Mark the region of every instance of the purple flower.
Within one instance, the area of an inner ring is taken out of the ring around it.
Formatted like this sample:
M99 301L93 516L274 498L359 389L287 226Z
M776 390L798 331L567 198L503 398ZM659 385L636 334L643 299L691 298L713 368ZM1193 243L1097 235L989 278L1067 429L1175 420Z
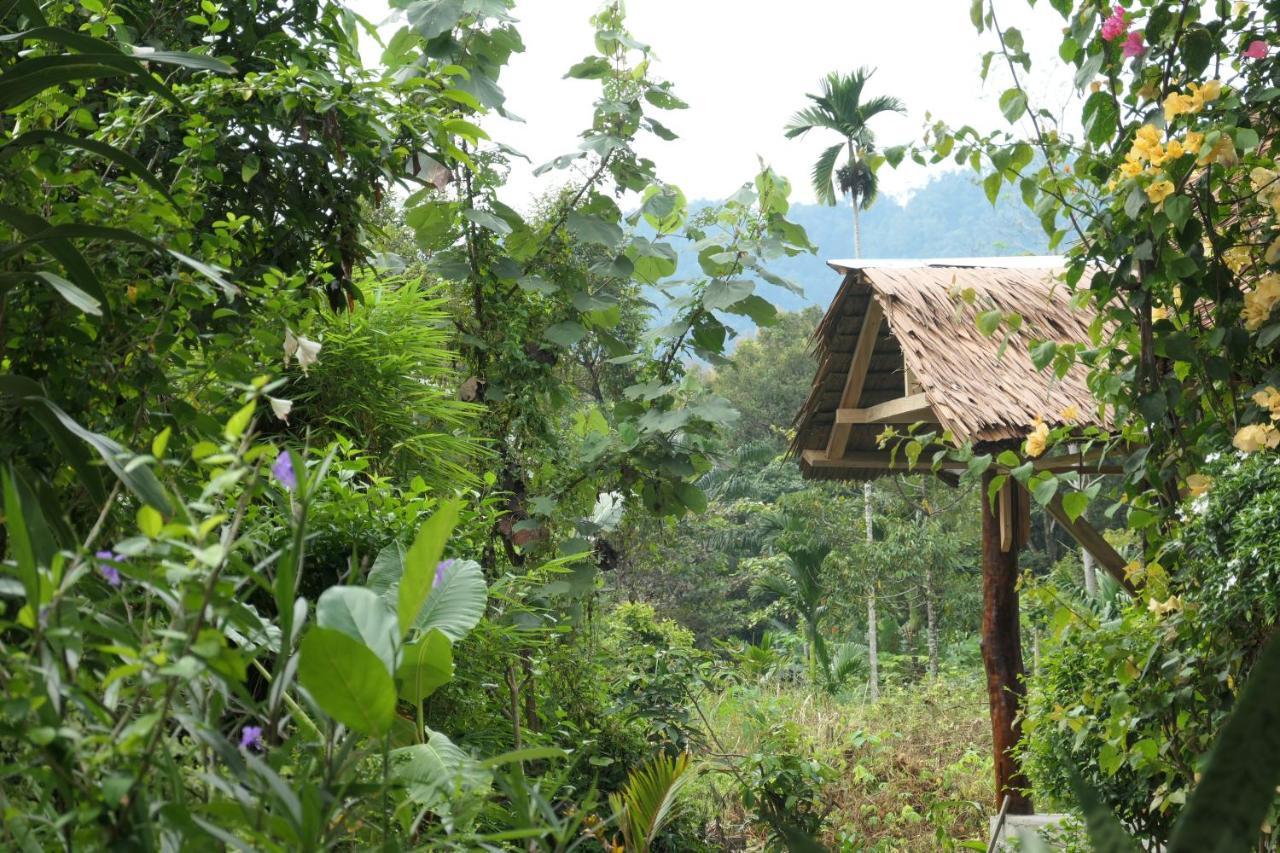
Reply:
M259 750L263 749L262 738L263 729L259 726L244 726L241 732L240 747L247 750L251 749Z
M123 557L108 550L95 552L95 557L99 562L98 568L100 573L109 585L113 587L120 587L122 580L118 568L113 564L121 561Z
M436 569L432 587L433 589L443 583L446 577L448 571L454 563L454 559L446 559L438 563Z
M293 466L291 455L287 450L281 450L271 468L272 473L278 482L288 490L292 491L297 488L297 478Z

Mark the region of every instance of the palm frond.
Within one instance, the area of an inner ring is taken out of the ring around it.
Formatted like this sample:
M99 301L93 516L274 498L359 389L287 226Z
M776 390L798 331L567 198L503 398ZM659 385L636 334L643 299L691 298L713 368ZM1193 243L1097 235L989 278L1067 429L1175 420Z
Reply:
M843 143L836 143L823 151L814 164L812 171L812 182L818 201L823 204L830 205L835 205L837 201L834 176L835 164L843 148L845 147Z
M873 117L882 113L889 112L906 113L905 104L898 98L891 96L876 96L860 106L859 112L864 124Z
M678 798L681 791L698 774L697 766L691 764L691 756L686 752L672 758L662 752L629 773L627 782L622 791L609 795L609 803L618 817L627 850L637 853L647 853L663 829L678 813Z
M786 138L791 139L801 136L813 129L825 129L843 133L843 129L832 113L820 107L807 107L795 113L786 126L785 131Z

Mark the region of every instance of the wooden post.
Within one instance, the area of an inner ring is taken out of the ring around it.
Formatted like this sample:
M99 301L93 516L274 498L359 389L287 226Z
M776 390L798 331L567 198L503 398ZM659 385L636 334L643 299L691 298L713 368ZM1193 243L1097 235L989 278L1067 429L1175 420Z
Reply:
M989 471L983 475L982 506L982 554L983 600L982 650L987 679L993 737L996 792L995 803L999 806L1008 795L1008 812L1012 814L1032 814L1033 808L1030 798L1020 790L1028 787L1028 783L1010 752L1020 738L1021 732L1017 717L1025 698L1024 669L1020 640L1019 607L1016 586L1018 575L1017 553L1029 529L1030 520L1027 502L1017 493L1024 490L1010 478L999 493L995 512L987 498L994 473Z

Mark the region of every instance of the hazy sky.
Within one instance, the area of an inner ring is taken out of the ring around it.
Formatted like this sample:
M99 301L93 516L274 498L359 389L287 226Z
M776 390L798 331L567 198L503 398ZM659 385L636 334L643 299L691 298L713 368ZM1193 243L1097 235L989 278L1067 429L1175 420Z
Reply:
M867 65L878 69L867 90L873 94L894 94L908 105L907 116L886 115L874 127L881 147L918 140L928 112L955 125L969 123L983 130L1007 126L995 103L1010 78L998 65L984 87L978 76L982 52L996 46L991 34L977 35L969 22L969 0L786 0L630 0L626 6L632 34L655 48L657 75L670 80L690 109L658 115L681 139L644 144L641 151L655 160L660 175L681 187L689 198L722 198L756 173L758 155L793 182L793 200L812 201L809 167L820 151L836 139L816 131L797 141L785 139L781 129L826 72ZM598 0L520 0L514 9L527 50L514 58L501 77L510 110L525 120L521 125L493 117L484 123L491 134L528 155L535 166L577 147L577 133L588 125L598 82L562 79L568 67L593 51L588 17L600 6ZM1062 20L1045 2L1028 11L1025 0L997 0L1002 25L1020 27L1034 56L1045 58L1029 83L1035 104L1058 112L1069 98L1070 74L1056 58ZM564 171L534 180L531 165L518 164L505 196L518 205L542 188L568 179ZM882 190L901 197L928 179L929 172L912 164L881 171ZM354 0L351 5L376 23L388 19L386 0Z

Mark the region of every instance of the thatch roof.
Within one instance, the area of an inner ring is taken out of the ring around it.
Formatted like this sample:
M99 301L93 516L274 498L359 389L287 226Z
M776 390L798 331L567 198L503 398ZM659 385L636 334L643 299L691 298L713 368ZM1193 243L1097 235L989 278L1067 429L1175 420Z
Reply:
M883 464L850 465L848 460L871 459L885 423L852 423L841 467L812 465L803 451L826 451L841 403L859 335L873 298L883 314L858 400L846 400L843 405L863 409L903 397L910 373L911 392L921 393L937 422L961 441L989 447L1019 442L1032 428L1037 417L1054 426L1063 410L1074 405L1081 416L1077 424L1108 426L1097 414L1097 404L1086 386L1084 370L1077 365L1063 380L1034 368L1027 348L1032 340L1085 343L1092 314L1071 307L1066 286L1055 278L1063 266L1060 258L985 258L924 261L833 261L829 264L846 278L813 338L819 367L808 397L798 414L792 454L799 457L806 477L868 480L889 473ZM1022 315L1023 325L1001 352L1005 329L985 338L974 324L978 313L992 309ZM957 295L971 289L975 297L971 304Z

